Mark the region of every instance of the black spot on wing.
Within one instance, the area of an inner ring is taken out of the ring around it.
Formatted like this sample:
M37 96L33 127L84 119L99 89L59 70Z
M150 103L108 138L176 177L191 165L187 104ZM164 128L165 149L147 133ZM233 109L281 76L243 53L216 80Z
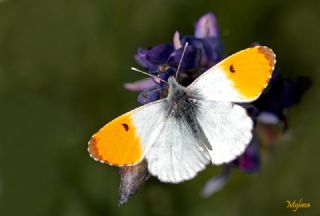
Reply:
M127 131L129 130L129 126L127 124L123 123L122 125L126 132Z
M234 64L231 64L229 69L231 73L235 73L235 69L233 65Z

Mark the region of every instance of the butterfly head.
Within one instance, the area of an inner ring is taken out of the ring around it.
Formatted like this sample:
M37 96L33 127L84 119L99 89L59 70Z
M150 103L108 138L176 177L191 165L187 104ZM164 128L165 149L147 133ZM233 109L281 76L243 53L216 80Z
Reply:
M177 86L181 86L177 81L175 77L174 76L170 76L168 79L169 88L175 88Z
M185 88L180 84L179 84L174 76L171 76L168 78L169 90L168 96L172 95L175 92L179 90L184 90Z

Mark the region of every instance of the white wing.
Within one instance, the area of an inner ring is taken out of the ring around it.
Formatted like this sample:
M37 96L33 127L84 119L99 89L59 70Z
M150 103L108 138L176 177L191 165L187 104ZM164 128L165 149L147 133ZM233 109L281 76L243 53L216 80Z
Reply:
M243 153L246 147L249 143L252 137L252 131L253 123L251 119L247 114L245 109L238 105L227 102L219 102L199 100L199 112L197 112L197 119L210 143L212 147L212 150L208 150L211 157L212 163L218 165L224 163L230 162L238 156Z
M195 177L198 172L204 169L206 165L210 162L210 157L206 148L199 145L199 141L194 137L192 132L186 122L170 117L168 117L162 130L159 136L146 155L149 172L153 175L158 177L160 181L165 182L177 183Z

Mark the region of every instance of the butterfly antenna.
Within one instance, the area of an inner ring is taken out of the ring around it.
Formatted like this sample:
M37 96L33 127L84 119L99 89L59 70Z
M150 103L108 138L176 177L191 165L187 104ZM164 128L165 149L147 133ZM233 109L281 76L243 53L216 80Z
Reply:
M181 66L183 58L185 54L186 49L188 45L188 42L186 42L184 47L182 55L178 66L175 78L177 78L179 70Z
M141 73L154 78L157 79L158 79L166 83L168 83L168 82L154 75L152 75L148 73L134 67L131 67L131 70Z

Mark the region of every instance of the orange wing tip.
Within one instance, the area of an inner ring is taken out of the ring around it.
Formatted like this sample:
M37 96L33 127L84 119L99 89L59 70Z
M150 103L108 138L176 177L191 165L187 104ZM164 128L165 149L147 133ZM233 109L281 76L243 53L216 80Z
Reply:
M258 50L259 53L263 54L266 58L268 60L269 64L272 68L271 72L272 72L275 66L276 62L276 56L272 49L266 46L257 46Z
M103 164L106 164L114 166L125 166L122 164L111 163L110 161L106 160L104 160L102 156L99 153L99 151L97 145L97 140L94 136L89 140L88 145L88 149L87 149L91 158L95 159L94 160Z
M259 46L258 48L258 52L264 55L267 61L268 61L271 68L271 70L269 72L269 76L266 83L267 83L267 86L272 76L272 74L274 70L276 63L276 55L271 48L270 48L266 46ZM266 88L264 87L263 87L260 94L262 93L262 91Z
M136 148L135 151L130 152L128 152L132 154L129 161L120 160L116 159L120 162L118 163L117 163L113 156L111 156L107 154L103 151L103 147L102 142L99 137L99 136L98 132L97 134L93 135L89 141L87 150L91 158L103 164L107 164L109 165L121 167L124 166L132 166L137 164L141 162L141 156L142 154L141 149L139 144L139 148ZM139 143L134 143L137 144ZM126 149L121 149L124 150Z
M226 59L221 63L222 68L225 74L227 74L229 80L233 81L234 86L239 94L246 99L250 101L256 100L268 84L275 66L276 58L274 52L269 48L265 46L257 46L248 48L239 52L234 54Z
M93 136L88 143L88 149L87 149L91 158L92 158L96 161L99 161L101 163L105 163L105 162L100 154L99 154L97 146L97 141L95 137Z

